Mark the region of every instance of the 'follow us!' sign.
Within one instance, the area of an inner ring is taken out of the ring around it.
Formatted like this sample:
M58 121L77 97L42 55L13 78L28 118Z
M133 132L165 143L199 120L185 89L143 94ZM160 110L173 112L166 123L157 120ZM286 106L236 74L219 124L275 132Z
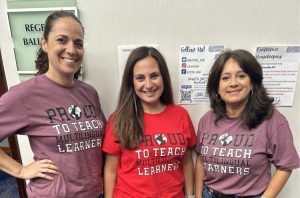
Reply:
M21 74L35 74L35 62L37 51L41 44L42 38L42 34L44 30L44 23L46 19L49 14L56 10L68 10L73 12L77 16L77 7L58 7L56 8L43 8L21 9L8 9L8 15L11 35L13 40L14 46L14 50L17 67L18 72Z

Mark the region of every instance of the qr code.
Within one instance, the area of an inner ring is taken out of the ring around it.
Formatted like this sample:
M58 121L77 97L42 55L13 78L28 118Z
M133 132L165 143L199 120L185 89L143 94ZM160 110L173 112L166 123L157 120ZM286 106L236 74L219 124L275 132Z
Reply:
M180 102L192 102L192 97L191 99L192 94L192 90L191 89L187 90L186 89L182 89L180 90L181 94L181 97Z

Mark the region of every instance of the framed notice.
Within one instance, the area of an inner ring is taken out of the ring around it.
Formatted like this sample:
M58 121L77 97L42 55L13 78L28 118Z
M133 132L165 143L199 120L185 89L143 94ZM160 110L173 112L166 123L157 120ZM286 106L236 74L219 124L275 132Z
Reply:
M41 44L42 39L42 34L44 30L44 23L48 15L54 11L59 10L68 10L72 12L78 17L77 7L55 7L53 8L37 8L15 9L8 9L7 12L9 20L9 27L11 36L13 40L14 46L14 51L17 68L19 74L35 74L35 62L37 51Z

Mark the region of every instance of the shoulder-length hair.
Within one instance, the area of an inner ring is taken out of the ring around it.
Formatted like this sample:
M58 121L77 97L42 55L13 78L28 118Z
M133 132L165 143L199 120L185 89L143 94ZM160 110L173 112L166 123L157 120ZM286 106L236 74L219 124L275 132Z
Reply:
M240 116L240 118L244 127L250 130L257 127L263 120L268 118L272 115L273 111L273 107L272 103L274 100L273 98L268 96L266 90L262 84L263 76L262 68L254 56L249 52L245 50L240 49L238 50L229 50L224 52L218 56L211 69L209 74L207 86L207 92L209 96L210 101L210 105L213 111L217 116L215 121L216 125L218 121L226 116L226 105L223 100L220 99L218 92L221 75L224 66L227 60L232 59L236 61L240 66L241 68L250 78L253 88L249 95L247 103L245 107Z
M174 103L170 77L167 65L161 53L157 49L150 47L143 46L135 49L131 52L128 58L123 75L117 107L115 113L113 130L115 135L118 137L119 142L123 148L133 149L138 147L143 138L144 132L144 128L143 115L144 111L139 98L135 92L133 80L133 70L135 65L138 61L150 56L156 60L158 64L159 70L162 76L164 87L164 89L160 98L161 103L166 105Z

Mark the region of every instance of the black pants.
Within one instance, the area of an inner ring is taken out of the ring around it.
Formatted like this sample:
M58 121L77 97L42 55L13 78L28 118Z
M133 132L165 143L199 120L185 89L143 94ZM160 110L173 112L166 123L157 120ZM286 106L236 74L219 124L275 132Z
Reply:
M245 197L233 195L225 195L213 190L209 188L205 185L203 191L203 198L260 198L261 196L262 195L253 196L249 196Z

